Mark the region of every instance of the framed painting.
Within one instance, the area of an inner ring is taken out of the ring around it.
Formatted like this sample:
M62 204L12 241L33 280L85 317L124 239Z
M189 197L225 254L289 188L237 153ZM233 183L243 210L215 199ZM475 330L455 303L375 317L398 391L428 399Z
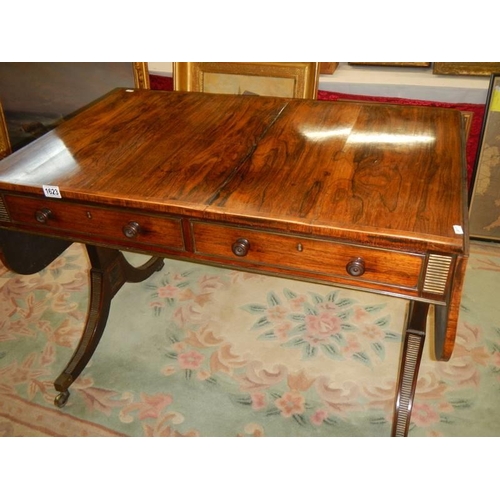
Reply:
M296 98L306 98L315 99L317 95L320 67L320 63L314 62L220 62L173 62L174 91L192 91L214 93L237 94L250 94Z
M2 104L11 147L15 151L53 128L83 107L117 87L150 88L148 65L144 62L0 62L0 100Z
M486 105L482 129L471 186L469 198L469 210L470 232L471 238L493 241L500 241L500 74L493 74L491 78Z
M472 76L489 76L495 73L500 73L500 62L433 62L433 73L439 75L449 75Z
M349 62L350 65L378 66L395 67L410 67L427 68L431 66L431 62Z

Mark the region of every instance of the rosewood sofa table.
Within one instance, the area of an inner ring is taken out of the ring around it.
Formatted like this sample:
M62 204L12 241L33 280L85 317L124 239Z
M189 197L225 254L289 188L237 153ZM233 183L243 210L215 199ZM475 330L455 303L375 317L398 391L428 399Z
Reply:
M104 331L112 297L126 281L141 281L163 266L163 257L168 257L384 294L407 300L409 304L399 370L392 435L407 436L430 306L434 307L434 349L436 360L447 361L453 352L462 288L468 254L468 233L463 128L460 112L448 109L263 97L116 89L39 139L0 161L0 247L2 262L16 273L28 274L40 271L74 242L85 243L90 259L90 300L87 321L75 353L55 383L57 407L65 406L70 386L88 363ZM126 250L153 256L141 268L133 268L120 253Z

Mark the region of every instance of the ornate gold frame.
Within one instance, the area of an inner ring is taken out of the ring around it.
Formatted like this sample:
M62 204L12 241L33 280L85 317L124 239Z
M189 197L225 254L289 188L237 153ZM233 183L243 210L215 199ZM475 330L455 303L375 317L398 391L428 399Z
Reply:
M135 86L140 89L150 89L150 82L148 64L147 62L133 62L133 67Z
M440 75L450 75L473 76L489 76L494 73L500 73L500 62L433 62L433 73Z
M1 159L7 156L11 153L11 147L7 129L7 127L2 107L0 102L0 159Z
M226 81L232 77L255 77L255 86L259 91L252 89L241 89L242 94L246 91L262 95L279 95L283 97L304 98L316 99L320 69L320 62L233 62L229 63L221 62L173 62L173 70L174 90L179 91L220 92L212 89L207 90L205 83L209 74L213 79L217 75L223 75ZM221 93L240 93L240 92L228 92L220 89ZM262 79L268 78L269 83ZM281 92L286 86L286 92Z

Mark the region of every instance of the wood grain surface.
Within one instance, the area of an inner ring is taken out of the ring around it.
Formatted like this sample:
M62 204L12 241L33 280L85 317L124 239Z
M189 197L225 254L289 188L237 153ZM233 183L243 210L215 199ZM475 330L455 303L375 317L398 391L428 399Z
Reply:
M64 200L80 200L257 226L385 246L463 251L465 237L455 232L457 226L467 233L463 193L465 189L461 116L456 110L436 108L242 96L118 89L45 136L0 162L0 189L42 195L42 185L58 185Z

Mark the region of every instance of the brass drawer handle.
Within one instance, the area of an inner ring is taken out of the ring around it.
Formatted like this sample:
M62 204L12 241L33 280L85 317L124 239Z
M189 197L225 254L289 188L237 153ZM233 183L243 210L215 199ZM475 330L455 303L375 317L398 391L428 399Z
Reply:
M346 269L347 271L351 276L358 277L364 274L365 270L365 262L363 258L358 257L353 259L347 264Z
M134 221L132 221L127 224L122 229L123 233L126 237L131 239L136 238L140 231L140 224Z
M43 224L47 223L50 218L52 218L52 213L50 209L46 208L42 208L35 211L35 217L36 221Z
M243 257L247 255L250 248L250 244L248 240L243 238L240 238L235 241L232 246L232 250L235 255L239 257Z

